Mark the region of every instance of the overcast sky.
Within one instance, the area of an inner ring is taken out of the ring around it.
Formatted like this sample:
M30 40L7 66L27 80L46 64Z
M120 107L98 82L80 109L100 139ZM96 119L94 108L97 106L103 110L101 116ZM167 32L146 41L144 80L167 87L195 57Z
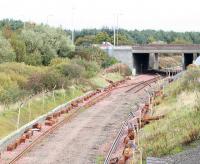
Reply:
M53 26L60 26L60 25L64 28L72 29L74 23L75 29L90 28L99 28L106 26L111 28L117 24L116 17L117 13L119 20L119 27L132 30L137 29L141 30L144 29L153 29L158 30L160 29L170 31L168 30L181 31L200 31L200 0L0 0L0 19L7 18L21 19L27 21L31 21L39 23L47 23ZM74 19L72 19L72 15L74 15Z

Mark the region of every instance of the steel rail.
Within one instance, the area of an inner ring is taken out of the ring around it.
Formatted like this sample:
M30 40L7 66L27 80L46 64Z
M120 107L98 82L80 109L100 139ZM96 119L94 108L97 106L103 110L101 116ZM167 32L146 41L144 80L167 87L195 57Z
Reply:
M70 121L74 118L80 113L80 109L84 108L86 107L87 109L90 105L88 107L88 104L92 102L93 103L97 103L99 100L104 98L110 95L110 92L106 92L102 94L89 101L85 104L84 105L77 108L76 109L73 113L62 120L56 124L54 125L46 131L43 133L30 144L21 152L9 162L9 164L13 164L15 163L25 155L23 154L25 154L38 143L49 134L60 127L61 126L66 123Z
M110 159L112 154L116 151L116 148L119 143L119 138L120 140L121 133L124 128L125 125L126 127L125 122L128 122L129 118L132 117L134 118L135 116L135 111L132 116L132 113L130 116L130 113L128 119L124 121L114 141L105 159L104 164L109 164ZM156 82L158 80L159 76L155 77L149 80L146 80L146 81L139 84L133 87L136 88L140 86L142 85L140 84L145 84L144 87L143 85L141 89L140 87L137 91L133 92L136 93L138 92L147 86L151 84L150 83ZM128 92L127 91L129 92L129 90L131 91L133 88L132 86L131 90L130 89L128 90L124 92Z
M144 81L140 83L125 91L126 93L129 92L134 89L138 87L143 84L145 84L149 82L151 83L153 81L154 82L155 80L156 82L159 77L160 76L158 76L156 77L155 77L151 79Z

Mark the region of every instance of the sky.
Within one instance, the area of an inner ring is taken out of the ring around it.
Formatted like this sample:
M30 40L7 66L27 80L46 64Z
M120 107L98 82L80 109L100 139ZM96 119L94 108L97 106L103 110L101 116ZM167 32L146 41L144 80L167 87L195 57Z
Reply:
M0 0L0 19L8 18L19 19L32 22L49 24L49 25L57 27L61 26L62 28L79 30L85 28L100 28L105 26L110 28L117 27L126 29L130 30L139 29L137 30L149 29L170 31L170 30L183 32L186 31L200 31L200 0Z

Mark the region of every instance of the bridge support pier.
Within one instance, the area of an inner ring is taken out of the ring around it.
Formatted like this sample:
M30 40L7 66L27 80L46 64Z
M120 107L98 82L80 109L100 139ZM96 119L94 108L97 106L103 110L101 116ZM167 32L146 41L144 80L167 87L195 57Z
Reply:
M159 68L158 55L160 54L156 53L150 53L149 56L149 69L158 69Z
M198 55L198 53L193 53L193 61L195 61L197 59Z

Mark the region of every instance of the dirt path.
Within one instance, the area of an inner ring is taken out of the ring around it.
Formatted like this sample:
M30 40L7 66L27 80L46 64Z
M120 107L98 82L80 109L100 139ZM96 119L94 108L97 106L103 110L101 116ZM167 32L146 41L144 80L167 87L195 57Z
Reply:
M52 133L36 146L20 160L16 163L21 164L32 164L36 163L45 164L52 164L56 163L63 164L92 164L96 162L97 155L99 154L99 147L103 144L111 140L113 140L123 121L127 118L132 106L138 97L139 96L131 92L127 93L123 92L129 88L122 88L112 92L112 94L100 102L86 110L82 112L75 118L70 122L64 125L57 130ZM152 78L148 76L144 76L144 78ZM139 79L142 80L143 77Z

